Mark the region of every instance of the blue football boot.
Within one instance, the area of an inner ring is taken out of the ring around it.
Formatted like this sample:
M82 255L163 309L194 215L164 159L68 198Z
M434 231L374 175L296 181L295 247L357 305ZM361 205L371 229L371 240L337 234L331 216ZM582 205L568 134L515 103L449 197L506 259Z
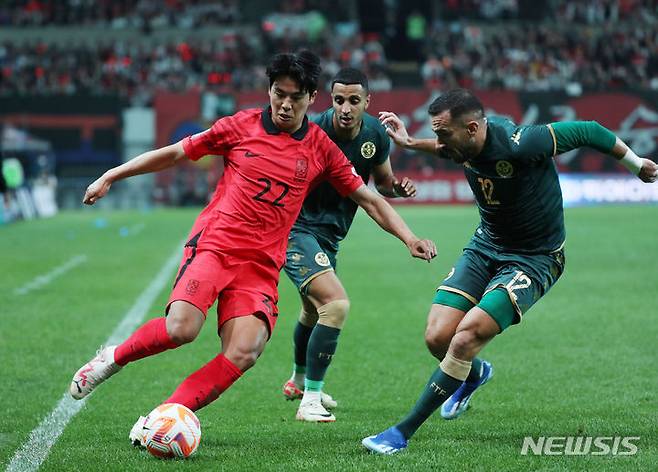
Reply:
M465 382L442 404L440 412L441 416L445 419L454 419L460 416L468 407L471 398L476 389L489 381L493 376L493 368L491 363L482 360L480 376L479 380L471 383Z
M394 426L374 436L367 437L362 440L362 444L371 451L376 453L390 455L404 450L407 446L407 441L399 430Z

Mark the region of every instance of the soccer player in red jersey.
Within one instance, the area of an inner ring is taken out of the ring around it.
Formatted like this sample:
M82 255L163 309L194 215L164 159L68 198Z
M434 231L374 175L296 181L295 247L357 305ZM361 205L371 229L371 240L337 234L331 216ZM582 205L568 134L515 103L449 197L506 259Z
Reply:
M106 194L114 182L131 176L170 168L184 159L196 160L208 154L225 156L225 170L211 201L198 217L190 234L164 317L152 319L139 328L122 344L104 348L74 375L69 391L75 399L84 398L98 385L129 363L193 341L199 333L209 309L217 299L219 333L222 343L222 352L182 382L165 403L180 403L195 411L212 402L256 362L272 332L277 319L278 277L285 260L287 237L309 190L322 181L328 180L342 196L348 196L358 204L383 228L404 242L413 257L430 260L437 254L434 242L417 238L387 202L369 190L342 152L318 126L308 121L306 111L315 99L320 68L318 57L306 50L296 54L278 54L268 67L270 107L264 110L256 109L245 110L219 120L208 130L166 147L147 152L107 172L88 187L83 202L91 205ZM142 442L141 417L129 435L134 443Z

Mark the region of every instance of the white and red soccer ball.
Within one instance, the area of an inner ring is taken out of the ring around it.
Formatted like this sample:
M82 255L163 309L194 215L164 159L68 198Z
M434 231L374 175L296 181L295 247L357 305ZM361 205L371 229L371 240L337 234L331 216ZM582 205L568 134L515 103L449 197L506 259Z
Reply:
M194 413L188 408L180 404L168 403L156 407L147 417L144 424L144 439L142 443L151 454L160 458L186 458L192 455L198 448L201 436L200 422Z

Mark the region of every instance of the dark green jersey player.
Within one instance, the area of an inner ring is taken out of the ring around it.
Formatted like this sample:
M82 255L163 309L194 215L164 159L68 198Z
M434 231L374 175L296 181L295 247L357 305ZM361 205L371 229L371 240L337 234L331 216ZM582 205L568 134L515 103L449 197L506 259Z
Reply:
M302 302L301 314L294 332L294 369L292 377L284 384L283 393L287 399L302 398L296 417L301 421L322 422L335 421L335 416L326 410L336 406L336 402L328 395L322 392L323 380L336 348L337 340L349 310L348 296L335 273L338 244L347 234L356 212L356 206L351 200L343 198L330 186L321 184L306 197L298 219L290 232L285 269L286 273L299 290ZM367 79L363 73L355 69L342 69L332 80L332 107L320 115L315 121L339 147L352 163L357 173L368 183L371 173L378 191L388 197L413 197L416 191L413 183L406 178L398 182L391 169L389 157L390 141L383 125L375 118L365 112L370 100Z
M645 182L655 182L658 177L658 167L653 161L640 158L610 131L595 122L563 122L544 125L519 126L501 117L485 117L483 107L477 98L467 90L457 88L442 95L429 106L432 130L437 134L437 140L420 140L409 137L403 124L393 113L383 112L379 117L389 128L388 133L397 144L413 149L427 151L463 164L466 177L475 196L481 218L481 222L460 258L438 289L429 314L425 340L432 354L441 361L413 409L401 422L379 434L363 439L364 446L376 452L390 454L405 449L408 440L428 417L441 405L441 416L447 419L455 418L465 411L474 391L490 379L493 373L492 365L475 357L488 342L512 324L518 323L531 306L545 294L561 275L564 267L563 248L565 237L561 192L553 156L586 145L613 156Z
M349 199L343 198L330 186L323 182L308 194L305 200L297 220L293 228L297 231L308 232L315 235L331 248L333 252L337 251L339 242L346 236L352 222L358 206ZM354 138L340 136L334 127L334 119L340 120L334 108L329 108L314 120L338 146L347 157L366 184L369 182L370 176L379 166L385 165L389 159L390 141L382 124L374 117L364 112L361 117L361 124L360 129ZM297 276L289 272L292 278ZM393 196L389 190L389 196ZM350 120L355 120L350 116Z
M530 254L551 252L560 248L564 242L565 234L563 219L562 199L556 167L552 158L555 154L555 139L551 126L518 126L509 120L495 116L487 118L487 134L483 148L477 157L464 163L466 177L475 196L481 217L481 224L474 237L500 249Z

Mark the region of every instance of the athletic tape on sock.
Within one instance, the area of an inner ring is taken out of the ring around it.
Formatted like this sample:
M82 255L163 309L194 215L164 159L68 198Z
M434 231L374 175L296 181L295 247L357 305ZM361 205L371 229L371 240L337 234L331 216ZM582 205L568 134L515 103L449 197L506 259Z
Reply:
M338 329L342 329L349 311L350 304L348 300L342 299L338 300L335 300L317 308L319 317L318 321L320 324Z
M446 353L445 358L441 361L440 366L441 370L446 374L458 380L466 380L470 371L472 362L468 361L461 360L456 358L449 353Z

